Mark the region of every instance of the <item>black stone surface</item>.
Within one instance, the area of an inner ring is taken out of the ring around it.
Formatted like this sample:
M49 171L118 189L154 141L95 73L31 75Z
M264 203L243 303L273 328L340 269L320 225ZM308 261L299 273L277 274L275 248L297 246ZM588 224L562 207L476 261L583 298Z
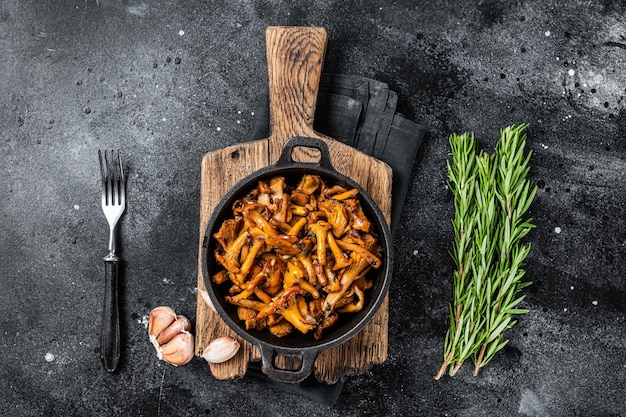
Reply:
M4 0L0 5L0 414L10 416L195 416L199 415L316 416L624 416L626 385L625 264L626 260L626 6L623 1L532 1L364 2L352 0L211 2L110 0L38 1ZM204 153L241 141L252 127L255 99L266 83L264 30L269 25L314 25L328 28L329 40L325 71L377 78L399 94L399 111L430 130L418 154L395 246L397 260L390 292L390 350L387 362L347 381L333 406L249 381L215 381L200 358L178 369L157 360L146 336L146 317L152 307L167 304L194 320L197 259L200 161ZM510 345L474 378L468 365L455 376L433 380L441 361L453 267L450 257L452 201L446 186L447 137L451 132L474 131L486 150L494 145L501 126L529 121L528 146L534 151L530 176L541 186L531 210L537 226L530 236L533 246L527 265L528 279L533 281L523 305L531 310L508 334ZM120 371L112 376L100 370L98 340L107 232L99 201L97 148L121 148L128 168L128 209L121 223L122 267L123 356Z

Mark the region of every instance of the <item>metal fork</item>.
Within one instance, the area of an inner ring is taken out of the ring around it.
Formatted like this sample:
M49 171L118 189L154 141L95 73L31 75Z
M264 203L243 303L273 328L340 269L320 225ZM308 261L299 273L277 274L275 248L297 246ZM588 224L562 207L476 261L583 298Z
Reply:
M118 302L118 267L120 259L116 253L117 248L115 234L116 226L126 207L126 185L120 152L115 150L106 151L98 150L100 166L102 189L102 209L108 222L110 231L109 238L108 255L104 256L105 268L105 293L100 336L100 353L102 365L105 371L114 372L118 366L120 355L120 322Z

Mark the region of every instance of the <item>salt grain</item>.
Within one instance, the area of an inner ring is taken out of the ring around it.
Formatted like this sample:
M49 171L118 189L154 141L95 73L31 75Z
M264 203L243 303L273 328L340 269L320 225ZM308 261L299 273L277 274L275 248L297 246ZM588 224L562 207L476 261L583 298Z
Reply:
M47 362L51 362L54 361L55 357L52 353L49 352L45 354L45 359Z
M598 302L599 301L596 300L592 301L592 304L595 306L599 305L598 304Z
M181 30L178 32L179 36L182 36L186 33L182 30Z
M568 74L570 76L574 76L575 74L575 70L573 69L569 69Z
M79 210L80 208L80 206L79 205L75 205L72 207L76 210Z
M556 234L560 234L562 230L561 228L557 226L554 230Z
M571 285L570 290L574 290L574 288L576 287L572 286Z
M547 31L544 33L546 37L549 37L551 34L551 32L549 31Z
M417 249L413 251L413 255L416 256L420 253L419 252Z

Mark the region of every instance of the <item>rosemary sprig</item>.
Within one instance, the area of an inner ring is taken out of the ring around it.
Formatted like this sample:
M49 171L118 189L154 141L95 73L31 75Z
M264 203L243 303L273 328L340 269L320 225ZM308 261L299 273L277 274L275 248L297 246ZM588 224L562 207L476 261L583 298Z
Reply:
M479 150L473 134L451 135L450 142L452 162L447 163L449 187L454 196L455 215L453 225L455 238L452 255L456 267L453 284L453 304L449 306L450 326L445 338L443 363L435 378L439 379L448 369L452 376L470 356L475 365L474 375L496 355L508 342L502 333L515 324L514 316L528 311L516 308L525 296L518 296L521 289L531 283L522 282L524 261L530 250L530 244L525 245L520 242L534 226L531 219L523 219L531 204L536 192L536 186L526 179L529 169L529 162L532 152L524 153L526 136L522 131L529 125L521 124L508 127L500 131L500 139L492 155Z

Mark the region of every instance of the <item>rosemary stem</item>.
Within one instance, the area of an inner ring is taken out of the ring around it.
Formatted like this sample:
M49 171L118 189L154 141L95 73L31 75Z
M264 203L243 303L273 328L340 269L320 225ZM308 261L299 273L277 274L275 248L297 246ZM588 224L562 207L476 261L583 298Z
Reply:
M441 366L440 370L438 372L435 377L435 380L438 380L444 375L452 357L452 351L446 358Z
M480 350L475 366L473 376L477 376L483 360L487 345L488 344L483 344Z

